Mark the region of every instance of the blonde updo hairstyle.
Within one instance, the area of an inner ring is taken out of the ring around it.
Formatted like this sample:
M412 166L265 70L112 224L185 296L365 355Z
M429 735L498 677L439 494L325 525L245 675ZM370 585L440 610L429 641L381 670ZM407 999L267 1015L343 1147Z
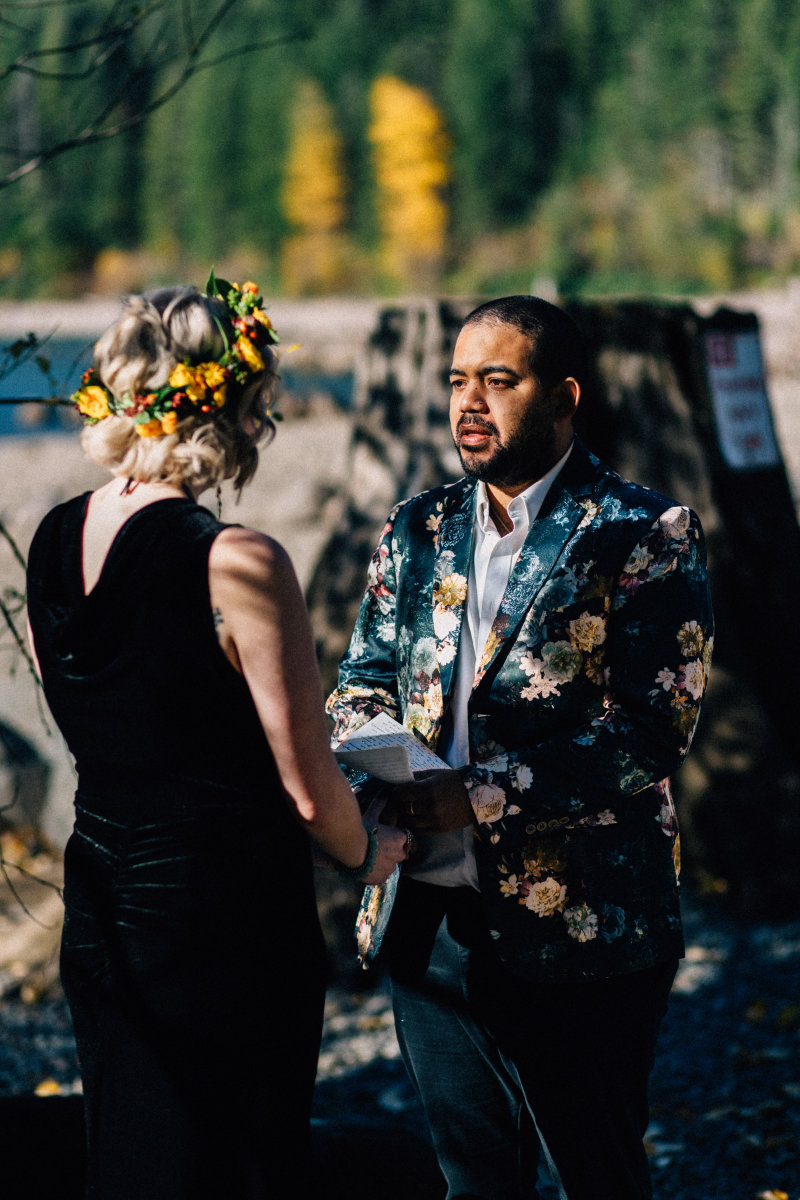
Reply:
M243 388L233 380L228 381L226 404L209 416L191 415L181 420L174 433L153 438L139 437L131 417L113 414L82 430L81 445L91 460L109 469L113 474L141 482L166 482L198 492L231 478L238 490L254 475L258 462L257 443L274 435L275 427L268 411L277 379L277 359L272 349L261 350L266 369L251 378ZM232 343L236 337L226 304L189 286L163 289L129 297L120 318L101 337L94 347L94 369L115 398L149 393L167 385L174 366L187 360L193 365L218 360L227 349L222 330Z

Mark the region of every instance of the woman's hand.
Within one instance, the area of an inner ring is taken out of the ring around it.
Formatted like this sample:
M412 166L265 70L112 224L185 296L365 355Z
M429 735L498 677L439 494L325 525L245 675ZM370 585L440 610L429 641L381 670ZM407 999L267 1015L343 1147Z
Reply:
M373 868L369 875L363 878L363 882L370 884L382 884L389 878L398 863L404 861L408 856L409 847L407 831L393 826L383 825L377 825L378 854Z
M369 828L377 827L378 847L378 854L372 870L368 876L364 877L364 883L380 884L385 882L393 872L397 863L404 861L409 855L409 831L390 824L383 824L379 822L387 806L387 792L380 792L364 812L364 824Z

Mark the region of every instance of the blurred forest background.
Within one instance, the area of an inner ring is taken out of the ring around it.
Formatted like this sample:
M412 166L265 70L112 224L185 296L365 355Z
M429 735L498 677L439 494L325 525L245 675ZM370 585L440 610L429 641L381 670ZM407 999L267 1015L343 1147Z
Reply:
M559 294L722 292L800 274L800 5L780 0L409 0L257 0L164 4L30 0L0 4L0 298L116 293L168 279L202 277L210 261L235 277L239 263L272 294L289 296L407 292L501 293L549 283ZM201 34L207 69L185 70Z

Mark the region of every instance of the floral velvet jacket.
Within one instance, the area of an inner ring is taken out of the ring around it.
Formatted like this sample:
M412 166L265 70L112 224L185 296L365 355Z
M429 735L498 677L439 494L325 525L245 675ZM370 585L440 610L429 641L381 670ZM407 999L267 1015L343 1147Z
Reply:
M476 851L482 897L497 951L513 971L527 978L549 980L604 977L641 968L683 952L678 896L679 841L668 777L689 750L709 669L713 627L702 532L694 513L647 489L623 480L576 443L519 555L477 669L469 707L470 763L460 769L474 810ZM370 565L368 587L328 710L336 722L334 737L339 742L382 709L391 714L435 750L450 696L469 575L476 483L465 479L402 502L392 511Z

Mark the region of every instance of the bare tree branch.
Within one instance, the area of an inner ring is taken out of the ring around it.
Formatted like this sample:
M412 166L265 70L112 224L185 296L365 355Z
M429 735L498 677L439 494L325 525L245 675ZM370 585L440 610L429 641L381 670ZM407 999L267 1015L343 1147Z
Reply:
M0 81L16 72L26 73L36 77L52 80L76 80L88 78L95 70L107 60L108 56L124 42L125 35L129 35L139 22L129 19L122 25L105 32L99 31L88 38L72 43L50 48L41 48L27 52L0 70ZM101 56L93 60L88 67L79 71L67 72L50 72L37 69L29 65L33 60L49 57L73 54L85 49L93 49L106 42L111 42L109 49Z
M18 547L15 540L3 522L0 519L0 534L8 544L17 563L22 567L23 571L27 569L25 559Z
M29 670L39 686L39 679L33 659L22 636L16 626L12 612L5 600L0 599L0 612L10 630L18 651L22 656ZM7 531L0 525L0 531L5 536Z
M9 868L17 871L21 874L54 891L63 899L63 889L51 881L47 880L16 863L5 860L0 846L0 871L13 897L27 916L42 928L49 930L57 927L43 923L31 910L21 896L9 874Z
M174 28L176 14L165 0L153 0L149 5L108 21L92 35L56 46L28 51L0 70L0 82L13 74L21 74L48 81L77 82L91 78L115 52L131 44L136 33L159 12L165 12L165 21L148 50L137 57L134 64L105 103L84 125L82 129L39 149L0 178L0 189L11 186L54 159L76 148L112 139L142 124L147 118L174 98L196 74L236 58L308 38L308 30L300 28L259 41L253 41L216 55L206 54L225 19L240 0L221 0L198 33L194 31L192 5L186 0L181 1L180 20L183 46L180 50L162 40L163 31ZM119 119L112 120L138 85L179 61L183 64L174 79ZM78 56L87 50L91 56L89 62L72 67L49 71L35 64L48 58ZM21 0L16 4L3 4L2 8L32 9L70 2L66 0ZM2 151L9 155L13 150L6 146Z
M53 734L47 719L42 700L43 696L43 688L36 665L23 636L17 628L15 617L25 608L25 597L20 593L15 593L19 600L18 606L13 612L5 599L0 599L0 612L12 636L17 650L23 659L34 683L37 706L42 725L48 736ZM4 524L0 521L0 534L9 544L25 571L25 563L13 539Z
M51 7L67 7L80 4L84 0L7 0L3 0L3 9L37 9Z

